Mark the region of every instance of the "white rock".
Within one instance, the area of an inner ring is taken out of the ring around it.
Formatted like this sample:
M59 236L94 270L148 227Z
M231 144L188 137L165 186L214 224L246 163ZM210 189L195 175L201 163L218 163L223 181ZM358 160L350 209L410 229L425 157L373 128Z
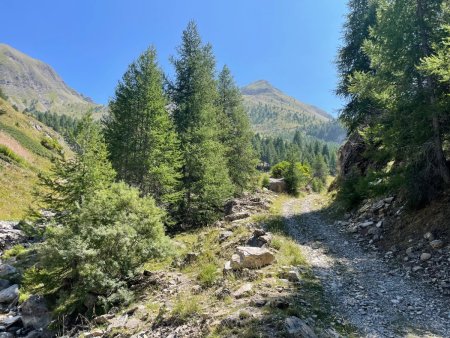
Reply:
M250 283L246 283L233 293L233 296L238 299L241 298L245 297L250 296L252 291L253 285Z
M259 268L270 264L274 261L275 257L269 250L265 248L251 247L244 247L240 246L236 248L236 254L233 255L231 259L231 267L234 269L251 268L249 269Z

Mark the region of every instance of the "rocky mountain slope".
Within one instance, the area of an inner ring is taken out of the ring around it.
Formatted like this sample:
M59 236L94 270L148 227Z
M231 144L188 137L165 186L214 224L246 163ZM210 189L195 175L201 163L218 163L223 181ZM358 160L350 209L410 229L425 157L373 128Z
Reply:
M17 111L7 102L0 98L0 214L0 220L20 219L34 203L33 190L38 178L38 174L49 170L52 157L57 156L63 152L68 153L70 150L59 134L30 116Z
M90 99L78 93L73 89L69 87L51 67L43 62L35 59L5 44L0 44L0 87L9 97L9 101L21 111L25 109L32 111L47 111L74 116L86 112L91 111L95 113L100 113L104 107L96 104Z
M287 138L292 137L296 130L300 130L311 136L327 141L340 143L345 138L345 132L338 124L331 115L321 109L311 105L301 102L294 98L287 95L264 80L260 80L246 86L241 89L245 106L248 112L254 131L263 135L274 136L279 136Z

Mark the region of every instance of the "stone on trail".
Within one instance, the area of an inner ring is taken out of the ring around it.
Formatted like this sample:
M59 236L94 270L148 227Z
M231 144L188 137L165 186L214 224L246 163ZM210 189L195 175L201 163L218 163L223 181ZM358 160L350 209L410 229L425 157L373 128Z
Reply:
M438 249L442 248L444 244L442 240L434 240L430 242L430 246L434 249Z
M236 254L233 255L231 261L231 268L235 270L240 269L247 268L254 269L263 267L270 264L274 261L275 257L268 249L255 247L246 247L240 246L236 248Z
M422 261L426 261L430 259L431 258L431 254L429 253L422 253L420 257L421 262Z

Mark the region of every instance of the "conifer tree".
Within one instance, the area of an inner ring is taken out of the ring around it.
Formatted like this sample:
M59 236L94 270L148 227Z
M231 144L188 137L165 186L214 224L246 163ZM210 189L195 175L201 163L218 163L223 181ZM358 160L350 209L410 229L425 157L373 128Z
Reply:
M156 60L156 50L152 47L139 56L137 60L130 65L116 89L115 96L110 103L109 114L104 121L105 134L112 163L118 174L118 178L139 189L143 195L150 195L155 198L159 205L174 205L180 197L180 184L181 154L179 150L179 143L172 120L167 109L167 101L163 92L163 77Z
M230 71L227 66L224 66L218 78L219 106L223 114L222 133L222 141L226 147L226 152L225 156L228 164L229 173L232 183L234 184L236 193L241 193L253 185L256 173L256 168L257 160L253 150L251 140L253 134L251 130L250 123L242 102L242 97L239 89L234 82Z
M46 188L43 194L45 203L50 206L53 210L59 214L73 211L81 204L92 197L95 191L106 188L114 181L115 173L108 159L108 155L100 127L97 123L94 123L90 115L85 115L78 124L74 143L73 145L77 153L76 158L64 159L56 159L50 176L42 176L42 183Z
M337 94L346 99L347 101L340 115L340 119L346 126L351 133L362 125L368 124L370 116L376 113L371 101L367 98L362 98L350 91L350 80L353 73L358 71L365 72L371 72L370 59L363 49L363 44L369 37L369 30L376 22L376 10L378 1L374 0L349 0L348 5L348 13L346 23L344 26L343 45L338 52L337 64L340 80L337 90Z
M221 134L219 120L222 116L217 106L218 96L217 87L215 79L215 61L210 45L203 45L195 23L190 21L182 36L182 42L178 50L178 56L172 59L176 75L176 81L169 87L175 107L174 117L177 130L179 134L184 161L182 182L185 191L180 210L180 215L183 223L201 225L213 221L217 215L221 212L224 201L231 196L233 189L227 167L227 161L225 157L225 148L221 141Z

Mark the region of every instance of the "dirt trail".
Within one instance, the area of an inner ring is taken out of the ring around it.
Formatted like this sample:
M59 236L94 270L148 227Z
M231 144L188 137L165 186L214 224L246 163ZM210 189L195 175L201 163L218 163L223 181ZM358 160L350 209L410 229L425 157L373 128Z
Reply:
M317 275L323 282L325 293L329 300L336 315L348 321L360 331L361 337L450 337L450 299L415 281L404 277L400 270L387 265L376 253L366 251L354 239L339 231L338 227L328 224L319 211L324 198L319 195L309 195L300 199L291 199L283 205L283 214L290 233L301 245L304 253Z

